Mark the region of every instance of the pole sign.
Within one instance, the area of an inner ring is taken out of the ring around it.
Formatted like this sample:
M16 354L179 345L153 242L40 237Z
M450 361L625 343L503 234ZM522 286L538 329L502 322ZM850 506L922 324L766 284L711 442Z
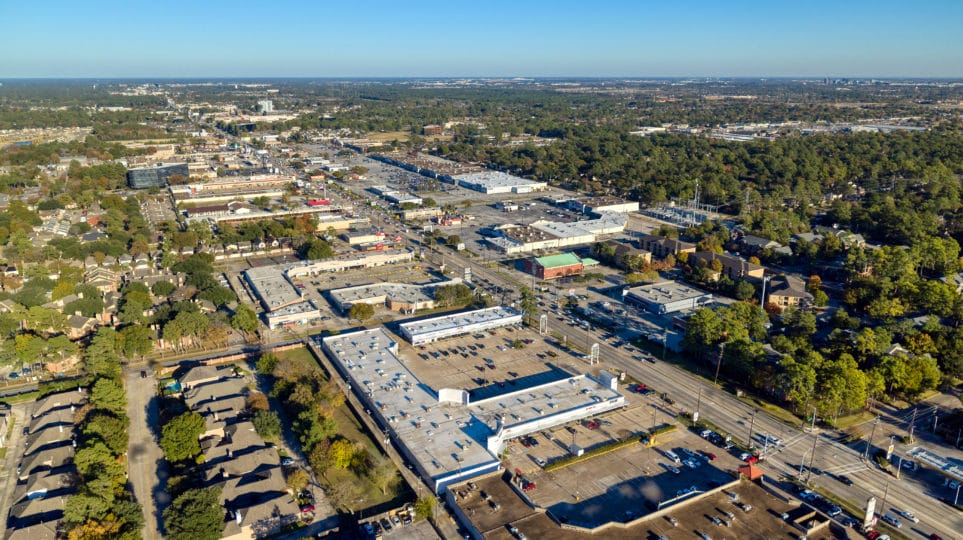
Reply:
M876 521L875 515L875 511L877 500L875 497L870 497L867 502L863 525L864 530L874 525Z

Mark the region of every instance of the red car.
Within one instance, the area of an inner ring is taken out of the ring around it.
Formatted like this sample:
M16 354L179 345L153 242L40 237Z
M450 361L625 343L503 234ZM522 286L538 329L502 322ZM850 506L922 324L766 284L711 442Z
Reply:
M303 513L314 512L315 508L313 504L305 504L300 506L300 511Z
M523 484L522 489L524 492L528 492L533 490L537 487L535 482L524 481Z
M753 456L748 456L744 461L748 464L753 464L758 462L759 458L757 456L751 455Z
M600 423L596 421L592 421L585 424L586 428L594 430L600 427Z
M882 534L878 531L872 530L874 531L869 531L866 536L868 540L874 540L880 536Z
M633 389L638 393L644 395L651 393L652 391L647 385L643 384L639 384Z
M708 461L714 461L717 457L714 453L708 452L705 455Z

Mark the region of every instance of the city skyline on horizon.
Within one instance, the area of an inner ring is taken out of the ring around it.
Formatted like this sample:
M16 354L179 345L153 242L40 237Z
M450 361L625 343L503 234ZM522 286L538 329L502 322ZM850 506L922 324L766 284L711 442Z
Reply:
M0 17L13 22L0 38L0 48L17 53L0 60L0 78L210 78L748 78L951 79L963 77L963 37L954 24L963 14L963 3L933 0L909 7L897 1L812 2L806 9L751 0L722 3L700 0L671 5L650 5L616 1L590 6L575 1L514 3L496 0L484 8L430 1L401 5L383 0L373 0L364 6L322 5L296 0L275 4L214 1L197 5L181 0L173 0L160 9L140 3L97 0L83 5L57 0L47 4L11 3L0 6Z

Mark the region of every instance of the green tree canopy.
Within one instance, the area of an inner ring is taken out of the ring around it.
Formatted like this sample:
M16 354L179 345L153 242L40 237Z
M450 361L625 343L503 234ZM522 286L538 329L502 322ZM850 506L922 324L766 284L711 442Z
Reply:
M126 409L127 401L125 391L121 384L114 379L106 378L100 378L95 382L91 391L90 401L96 408L111 412L116 416L122 416L126 415Z
M363 302L359 302L352 305L349 311L349 316L351 319L355 319L363 323L365 321L374 316L375 310L374 306Z
M186 412L174 418L163 427L160 445L168 461L176 463L192 459L201 452L198 438L203 434L205 427L204 419L195 412Z
M219 502L221 488L215 487L200 489L189 489L175 499L163 513L164 526L171 540L217 540L221 538L224 524L224 511Z

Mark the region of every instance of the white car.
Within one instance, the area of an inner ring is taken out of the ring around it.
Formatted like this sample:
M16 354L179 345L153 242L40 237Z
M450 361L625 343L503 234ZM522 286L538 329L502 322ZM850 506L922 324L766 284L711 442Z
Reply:
M903 510L898 513L906 519L913 522L914 523L919 523L920 520L910 511L908 510Z

